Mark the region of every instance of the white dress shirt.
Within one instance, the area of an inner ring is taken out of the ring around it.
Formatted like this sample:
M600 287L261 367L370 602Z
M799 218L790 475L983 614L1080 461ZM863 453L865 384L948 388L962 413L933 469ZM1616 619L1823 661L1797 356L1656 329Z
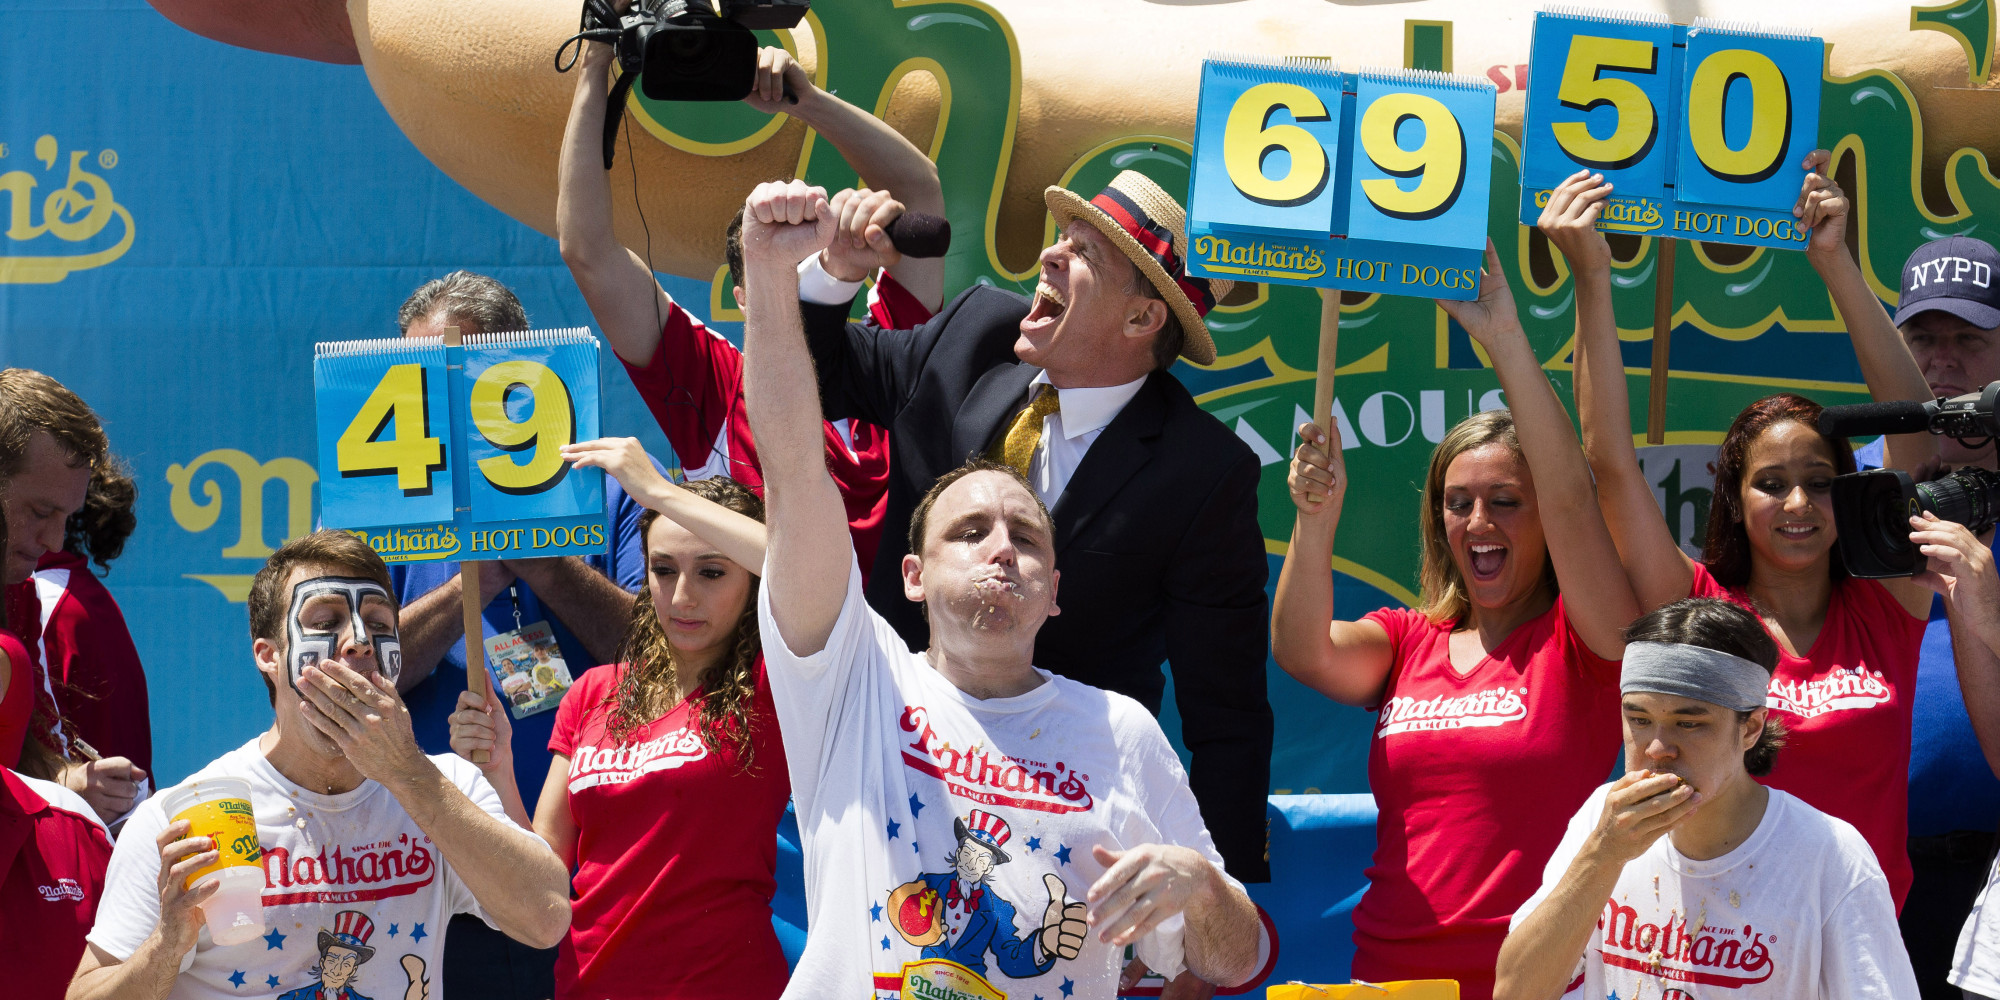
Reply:
M1045 417L1040 442L1030 460L1027 478L1047 506L1053 510L1092 443L1146 382L1146 375L1117 386L1059 389L1060 411ZM852 300L861 283L839 281L825 272L816 253L799 264L801 300L824 305L840 305ZM1028 398L1032 400L1042 384L1052 384L1046 371L1039 373L1031 384ZM1008 414L1008 428L1016 414Z

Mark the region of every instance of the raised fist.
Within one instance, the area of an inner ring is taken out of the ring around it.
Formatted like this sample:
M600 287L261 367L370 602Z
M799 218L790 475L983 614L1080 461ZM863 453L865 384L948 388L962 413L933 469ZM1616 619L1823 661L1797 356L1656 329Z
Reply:
M761 183L746 201L743 234L743 244L746 261L794 266L827 246L835 234L837 218L830 208L824 189L807 185L802 180Z
M1088 932L1086 903L1078 902L1066 902L1066 889L1061 879L1052 872L1043 877L1049 897L1039 936L1043 953L1053 958L1076 959Z

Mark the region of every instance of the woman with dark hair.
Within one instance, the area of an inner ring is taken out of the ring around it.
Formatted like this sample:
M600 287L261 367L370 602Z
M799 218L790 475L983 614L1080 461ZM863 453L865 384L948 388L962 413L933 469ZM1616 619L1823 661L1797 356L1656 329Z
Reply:
M763 502L735 481L720 477L674 486L659 475L635 439L607 439L568 446L564 455L579 467L599 467L614 475L647 510L639 522L648 560L649 587L636 595L619 662L594 667L582 675L560 704L549 749L554 755L531 825L514 780L507 709L466 692L452 718L452 748L463 755L492 751L483 768L517 823L533 828L574 870L572 923L556 962L557 1000L597 1000L602 997L775 998L787 984L786 962L771 922L769 903L775 889L776 829L789 795L789 778L761 653L755 608L762 549ZM699 536L684 525L718 521L734 526Z
M1554 190L1539 225L1566 257L1577 282L1576 398L1586 453L1629 579L1642 607L1657 608L1688 596L1726 598L1756 612L1781 652L1770 686L1769 705L1792 733L1790 748L1765 782L1859 828L1877 853L1899 907L1912 882L1906 839L1912 689L1935 577L1865 580L1848 577L1836 546L1831 480L1856 468L1848 443L1818 431L1819 403L1784 392L1754 402L1735 418L1718 451L1703 557L1695 561L1676 545L1639 463L1632 439L1624 370L1611 309L1608 245L1593 226L1611 186L1581 171ZM1922 373L1845 246L1847 199L1822 172L1829 155L1818 150L1804 161L1808 172L1795 213L1812 234L1806 252L1844 319L1873 399L1930 399ZM1886 466L1915 469L1937 454L1933 438L1922 433L1887 438Z
M1518 322L1511 293L1490 244L1478 301L1440 303L1489 354L1512 409L1476 414L1456 426L1434 450L1423 492L1421 598L1416 609L1380 609L1358 620L1336 620L1329 564L1346 484L1339 439L1306 423L1289 482L1298 512L1273 606L1272 655L1290 675L1336 701L1380 711L1369 753L1369 783L1379 807L1377 847L1367 889L1355 911L1354 976L1367 981L1455 978L1464 997L1486 999L1509 917L1537 886L1542 863L1561 837L1563 820L1601 781L1617 747L1616 682L1623 627L1638 611L1602 517L1572 428Z
M1636 997L1664 982L1701 983L1743 998L1909 998L1918 995L1885 877L1869 844L1853 826L1756 780L1778 757L1784 731L1764 702L1781 650L1752 613L1729 600L1699 598L1676 601L1641 617L1628 629L1620 682L1627 774L1595 791L1574 816L1545 870L1540 890L1519 909L1498 961L1496 998L1540 1000L1560 995Z

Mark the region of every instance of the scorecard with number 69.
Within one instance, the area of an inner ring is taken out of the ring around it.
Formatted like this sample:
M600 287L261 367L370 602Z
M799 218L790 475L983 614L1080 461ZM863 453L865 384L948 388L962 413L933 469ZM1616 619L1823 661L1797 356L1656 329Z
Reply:
M367 539L386 562L495 559L602 553L607 548L602 472L574 469L559 454L563 445L599 436L598 342L585 330L560 330L467 336L459 347L424 338L319 343L314 364L323 520L327 527L351 531Z
M1476 298L1488 217L1495 91L1491 82L1427 71L1373 70L1343 74L1328 61L1302 58L1218 57L1204 63L1196 127L1189 215L1188 273L1198 276L1259 280L1455 299Z

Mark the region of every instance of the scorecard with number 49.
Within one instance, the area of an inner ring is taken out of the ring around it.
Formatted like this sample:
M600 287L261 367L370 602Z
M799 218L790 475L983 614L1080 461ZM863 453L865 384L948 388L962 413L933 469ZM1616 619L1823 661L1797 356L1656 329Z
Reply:
M314 364L324 524L365 537L386 562L493 559L602 553L607 547L602 472L574 469L559 454L563 445L599 436L598 342L585 330L564 330L467 336L460 347L420 338L321 343Z
M1487 225L1495 92L1491 82L1427 71L1372 70L1344 74L1324 59L1221 57L1204 62L1196 126L1189 217L1189 274L1207 277L1240 278L1454 299L1476 298Z
M1790 214L1804 178L1803 159L1817 144L1824 42L1802 32L1758 29L1755 25L1698 19L1692 27L1670 24L1663 17L1641 13L1543 11L1536 17L1524 126L1520 222L1534 225L1553 188L1579 170L1599 171L1614 187L1597 225L1601 230L1718 242L1804 249L1807 237Z

